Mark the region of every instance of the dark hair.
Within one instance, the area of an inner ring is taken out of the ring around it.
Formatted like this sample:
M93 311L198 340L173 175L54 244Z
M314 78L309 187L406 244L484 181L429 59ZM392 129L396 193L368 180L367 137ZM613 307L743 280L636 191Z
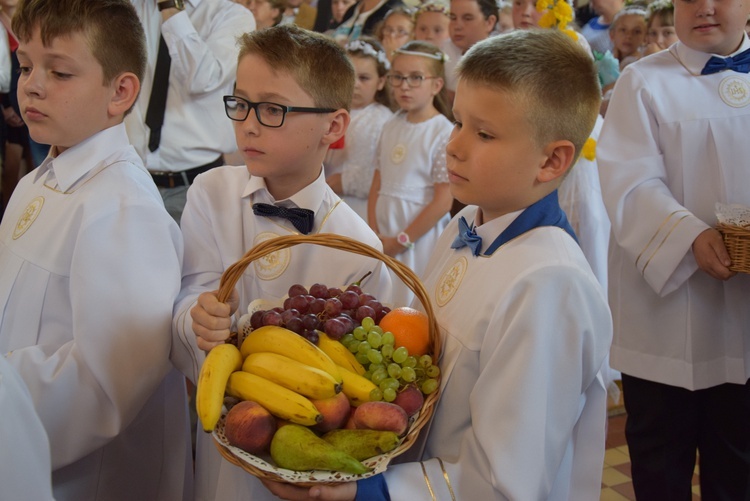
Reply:
M495 20L499 19L499 10L498 5L496 0L476 0L477 4L485 19L489 19L490 16L495 16Z
M81 32L85 37L92 54L102 67L105 85L109 84L119 75L125 72L131 72L142 80L147 60L145 36L141 22L131 2L127 0L20 0L12 21L12 29L20 41L27 42L32 38L35 29L39 28L43 44L48 47L55 38Z
M238 61L248 54L258 55L272 68L277 71L285 71L292 75L295 80L313 99L317 107L350 110L355 78L355 71L344 50L331 39L321 34L300 28L295 25L279 25L244 34L239 39L238 44L240 48Z
M558 30L517 30L512 32L483 40L469 49L459 63L457 70L459 81L485 86L490 89L511 93L526 107L527 118L535 135L535 140L540 146L556 140L570 140L574 145L578 156L593 128L599 111L601 92L596 65L589 54L566 34Z

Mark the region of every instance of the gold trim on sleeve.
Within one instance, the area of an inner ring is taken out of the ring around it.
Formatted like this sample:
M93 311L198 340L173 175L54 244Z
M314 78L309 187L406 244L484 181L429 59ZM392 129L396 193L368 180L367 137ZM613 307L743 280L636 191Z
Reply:
M638 263L644 254L654 241L658 235L671 218L676 214L682 212L689 212L683 208L682 210L675 211L669 214L659 226L654 234L644 247L641 252L638 256L635 262L636 269L638 267Z
M441 458L438 457L437 459L440 465L443 475L445 481L449 489L452 501L456 501L455 493L454 492L448 475L443 462Z
M651 255L641 271L642 275L645 275L645 271L647 267L650 263L653 258L656 254L661 248L666 240L671 234L674 230L683 220L689 216L689 214L686 214L677 221L674 224Z
M421 467L423 472L424 478L425 481L430 494L433 501L437 501L437 499L431 485L425 466L423 462L420 462Z

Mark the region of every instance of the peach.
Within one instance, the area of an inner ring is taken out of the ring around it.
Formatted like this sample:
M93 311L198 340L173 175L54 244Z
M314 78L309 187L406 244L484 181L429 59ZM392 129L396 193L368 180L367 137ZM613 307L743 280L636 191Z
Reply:
M424 396L420 390L414 385L407 385L404 389L397 393L397 395L393 403L398 405L406 411L408 417L410 417L417 413L421 408L424 402Z
M337 393L335 396L324 399L315 399L311 400L313 404L323 416L323 420L319 423L311 427L314 430L323 433L343 427L349 417L351 407L347 396L343 393Z
M358 429L354 420L354 416L356 409L356 407L352 406L350 408L350 413L348 418L346 422L343 427L343 429Z
M272 439L277 429L276 418L257 402L247 401L242 401L230 409L226 417L224 432L229 443L251 454L257 454L268 450Z
M378 430L385 431L391 431L400 436L406 432L408 425L408 417L405 410L393 403L381 401L375 401L371 402L366 402L357 407L354 416L354 422L357 428Z

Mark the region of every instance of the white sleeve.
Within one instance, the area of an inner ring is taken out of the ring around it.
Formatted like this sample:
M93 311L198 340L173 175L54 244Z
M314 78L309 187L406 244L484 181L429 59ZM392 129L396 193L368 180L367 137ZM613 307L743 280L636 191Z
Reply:
M10 49L8 38L8 34L4 26L0 25L0 93L7 93L10 91L12 75L12 67Z
M173 78L169 81L182 82L188 89L185 95L200 95L214 92L219 89L224 89L235 80L238 50L236 43L240 34L255 30L255 21L251 12L242 5L234 4L219 10L215 18L211 20L212 29L210 35L203 39L194 27L185 11L181 12L164 22L162 26L162 33L169 49L171 60L171 70Z
M3 413L3 425L0 429L0 483L3 499L32 499L41 501L52 500L50 455L49 444L45 430L37 414L25 384L3 356L0 356L0 407Z
M187 192L187 200L181 220L181 229L185 243L185 254L181 292L175 306L173 324L173 347L171 357L173 364L187 377L196 384L200 368L205 358L205 352L197 347L195 334L192 328L191 310L201 293L218 289L224 268L218 243L215 238L215 233L211 216L205 209L211 206L209 193L203 189L201 182L195 182Z
M182 250L182 239L177 225L162 208L157 214L157 207L150 199L148 204L123 205L115 211L108 211L88 221L73 238L76 249L70 267L70 308L72 312L72 340L60 346L40 344L14 350L8 359L25 381L50 440L53 470L72 463L100 448L128 427L171 369L169 355L171 343L170 328L174 301L179 291ZM60 328L53 318L44 327L51 329Z
M664 154L657 141L659 126L652 111L656 97L651 95L647 82L634 66L628 66L619 78L610 103L597 150L603 197L612 225L614 239L623 249L654 291L663 296L680 286L698 269L690 248L696 237L709 226L694 215L678 202L668 188Z

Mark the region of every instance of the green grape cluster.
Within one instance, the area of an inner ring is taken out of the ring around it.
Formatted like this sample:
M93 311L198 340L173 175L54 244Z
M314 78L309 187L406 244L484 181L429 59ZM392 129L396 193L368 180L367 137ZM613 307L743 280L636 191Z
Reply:
M426 395L437 390L440 371L439 367L433 364L432 356L426 354L419 357L411 356L406 347L394 347L394 335L375 324L373 318L367 317L352 332L343 336L340 340L366 369L364 376L373 382L377 387L371 394L371 399L391 402L395 400L397 393L407 385L414 384Z

